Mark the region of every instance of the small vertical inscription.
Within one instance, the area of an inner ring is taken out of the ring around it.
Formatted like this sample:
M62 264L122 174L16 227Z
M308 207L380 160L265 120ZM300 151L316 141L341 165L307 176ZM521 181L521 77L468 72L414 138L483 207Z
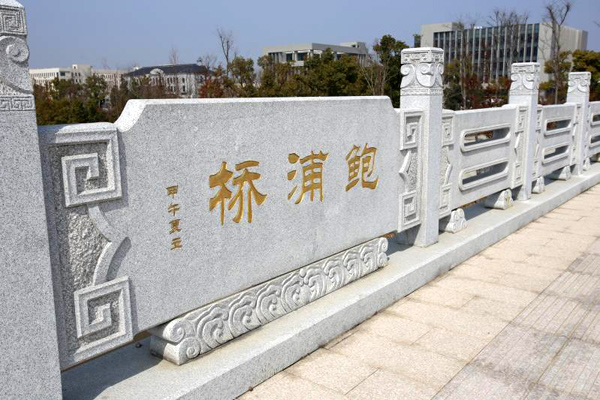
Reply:
M179 250L183 249L183 245L181 235L181 219L176 217L181 209L180 205L174 202L177 195L179 191L179 186L177 185L166 187L167 192L167 196L171 197L171 201L167 209L172 218L169 222L169 233L172 237L171 238L171 250Z

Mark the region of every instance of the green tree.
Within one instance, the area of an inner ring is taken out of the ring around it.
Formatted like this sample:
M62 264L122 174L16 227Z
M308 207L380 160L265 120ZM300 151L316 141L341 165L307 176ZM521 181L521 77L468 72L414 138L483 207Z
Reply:
M570 52L566 51L560 53L560 56L554 59L546 61L544 65L544 72L550 75L552 79L541 84L540 88L545 94L542 100L543 104L560 104L564 103L566 99L568 76L572 64L569 60Z
M60 80L57 78L52 81L42 86L37 85L34 89L34 95L36 99L36 112L38 119L38 124L43 125L78 123L87 122L88 114L85 105L85 89L84 85L77 84L67 80Z
M86 116L85 118L86 122L99 122L106 121L107 117L107 113L104 107L106 104L108 95L106 82L103 78L96 75L92 75L87 78L83 89L83 99Z
M127 83L126 79L122 77L119 85L116 85L111 89L109 97L109 106L107 114L108 121L113 122L117 120L121 114L127 103L132 97L132 94Z
M385 70L386 82L384 92L392 101L394 107L400 107L400 88L402 76L401 73L401 50L410 47L402 41L396 39L390 35L384 35L382 38L377 40L373 46L373 50L376 52L379 62Z
M262 97L287 97L297 95L298 89L298 82L293 78L294 74L294 67L289 63L277 63L269 56L263 56L258 59L258 64L262 72L260 76L260 84L258 88L258 95Z
M229 76L225 78L225 85L228 90L229 97L254 97L257 92L255 84L256 82L256 74L254 68L254 61L250 58L245 58L240 56L236 56L229 65Z
M590 97L590 101L600 101L600 51L582 50L576 50L573 54L573 71L586 71L591 72Z
M225 92L226 89L223 82L227 79L225 70L220 66L219 66L213 70L215 71L206 70L203 78L203 82L199 90L199 98L219 98L226 97Z
M297 95L302 96L355 96L362 95L365 90L364 81L361 80L361 74L358 60L354 57L343 55L338 59L330 49L326 49L323 53L310 58L305 61L304 66L299 72L292 77L298 81L298 90Z

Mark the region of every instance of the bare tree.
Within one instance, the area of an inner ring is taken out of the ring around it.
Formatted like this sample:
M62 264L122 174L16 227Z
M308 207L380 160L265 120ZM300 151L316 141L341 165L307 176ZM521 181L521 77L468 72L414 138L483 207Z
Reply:
M561 36L561 32L568 15L574 6L572 0L555 0L545 5L545 13L544 18L551 26L550 60L547 60L550 62L555 85L554 98L554 103L557 104L558 102L559 89L564 86L564 72L561 64L564 62L564 55L562 55Z
M216 30L216 34L220 42L221 47L224 59L225 59L225 68L227 76L229 76L230 70L230 64L234 57L235 59L234 38L233 33L224 29L220 27Z
M177 48L173 46L172 46L169 53L169 64L174 65L178 65L179 63L179 52Z
M207 88L215 83L216 79L220 79L215 76L215 72L220 67L218 62L218 58L215 54L208 53L204 55L197 58L197 65L204 67L200 74L197 78L198 95L201 97L207 97Z
M527 38L527 32L522 31L529 17L528 13L519 13L515 10L494 9L489 18L490 24L494 27L492 50L489 55L489 59L485 60L486 64L494 63L502 68L502 73L506 74L510 72L511 65L519 59L519 50L522 37Z
M180 94L180 86L179 77L176 73L175 76L164 78L167 89L171 91L174 95L179 96ZM169 52L169 64L174 65L179 65L180 62L178 49L174 46L172 46Z
M360 71L372 95L375 96L384 95L388 72L389 68L388 65L380 60L377 54L369 53L366 58L365 63L360 63Z
M467 108L468 89L467 80L473 72L473 40L476 23L473 17L460 17L454 24L454 30L456 33L456 45L455 49L456 53L456 60L458 67L458 82L460 89L462 101L462 108L465 109Z

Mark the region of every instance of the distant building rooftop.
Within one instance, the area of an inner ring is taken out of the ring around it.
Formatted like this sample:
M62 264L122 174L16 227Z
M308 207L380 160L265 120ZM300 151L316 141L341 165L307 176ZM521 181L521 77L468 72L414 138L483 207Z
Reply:
M207 72L207 68L203 66L196 64L180 64L174 65L165 65L151 66L138 68L124 75L127 77L134 77L150 75L154 73L158 73L160 71L166 75L191 74L203 74Z
M295 66L303 66L306 58L321 54L329 48L335 54L338 60L343 55L349 55L358 57L360 63L364 62L368 53L367 45L363 42L345 42L338 45L317 43L311 43L284 45L270 46L265 47L263 51L263 55L268 55L276 62L281 63L290 62Z

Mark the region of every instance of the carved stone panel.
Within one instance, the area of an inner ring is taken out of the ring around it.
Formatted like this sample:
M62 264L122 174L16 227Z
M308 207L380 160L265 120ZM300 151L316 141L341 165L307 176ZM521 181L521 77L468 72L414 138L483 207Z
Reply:
M61 352L61 366L65 368L128 342L133 338L130 297L129 280L126 276L114 279L117 273L116 268L111 269L114 257L126 238L122 233L108 222L99 203L119 199L122 195L117 131L113 124L88 124L84 125L40 128L46 191L50 200L47 206L47 212L50 224L50 236L53 247L52 255L59 322L59 340Z
M194 310L398 229L400 203L400 123L388 97L330 99L192 100L149 100L131 101L117 123L40 128L53 259L62 367L67 368L127 343L137 334ZM404 142L413 152L421 134L420 119L405 131ZM417 156L407 172L410 188L416 191L419 165ZM411 206L419 207L416 195Z
M153 334L151 347L154 353L178 365L183 364L241 335L268 323L322 297L386 265L388 261L386 252L388 246L386 238L379 238L249 289L230 297L186 314L166 324L150 330Z
M400 220L401 224L400 231L416 226L420 223L419 206L420 208L419 189L420 176L422 167L418 156L422 130L422 114L415 112L403 112L401 115L402 123L401 127L402 133L400 146L402 162L401 167L399 172L403 186L400 202Z

